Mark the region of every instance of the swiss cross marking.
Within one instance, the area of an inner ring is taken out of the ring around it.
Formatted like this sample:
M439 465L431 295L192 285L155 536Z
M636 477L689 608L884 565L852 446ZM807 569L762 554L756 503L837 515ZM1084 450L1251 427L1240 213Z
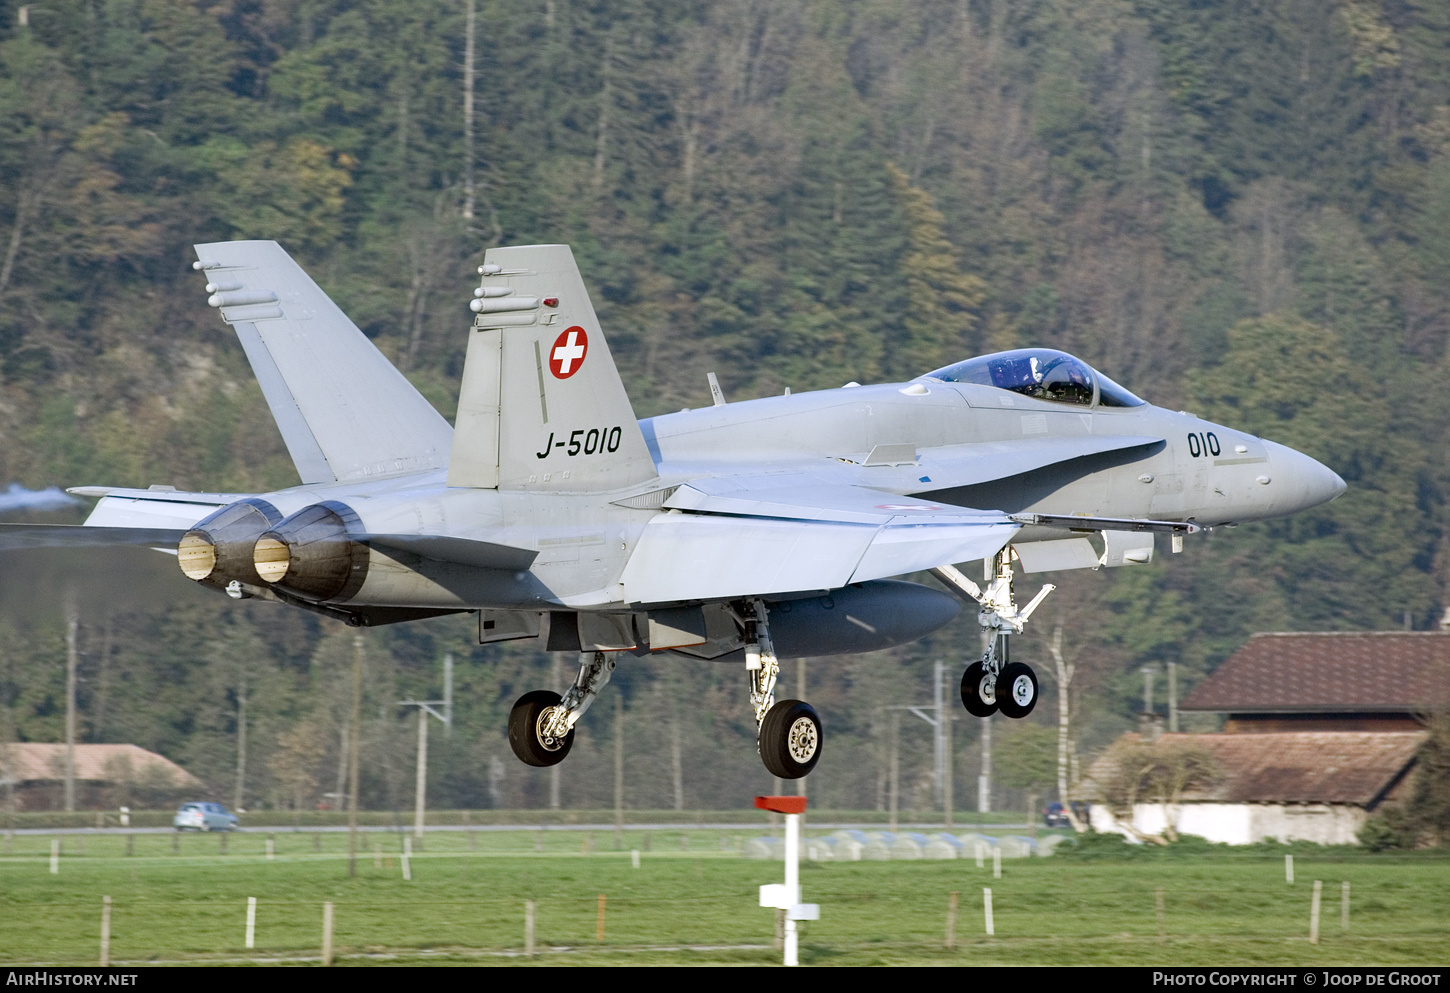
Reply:
M549 353L549 368L554 377L566 380L582 367L588 348L588 342L585 330L578 326L573 326L562 332L555 341Z

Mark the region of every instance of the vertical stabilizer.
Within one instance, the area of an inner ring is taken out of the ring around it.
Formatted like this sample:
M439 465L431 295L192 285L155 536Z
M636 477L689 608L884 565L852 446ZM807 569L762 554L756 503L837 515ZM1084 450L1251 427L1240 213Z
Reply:
M241 241L195 245L198 269L207 276L208 301L236 331L303 483L361 479L444 467L450 448L452 435L446 421L279 245L270 241Z
M448 478L450 486L538 490L605 491L631 486L655 478L656 470L568 245L497 248L487 251L480 288L472 306L478 315L469 339Z

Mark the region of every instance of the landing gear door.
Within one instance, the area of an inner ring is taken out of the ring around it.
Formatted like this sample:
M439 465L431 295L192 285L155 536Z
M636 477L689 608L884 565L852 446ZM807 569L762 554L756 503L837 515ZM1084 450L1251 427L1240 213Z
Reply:
M478 611L479 621L479 644L485 644L539 637L541 629L541 615L534 611L515 611L482 609Z

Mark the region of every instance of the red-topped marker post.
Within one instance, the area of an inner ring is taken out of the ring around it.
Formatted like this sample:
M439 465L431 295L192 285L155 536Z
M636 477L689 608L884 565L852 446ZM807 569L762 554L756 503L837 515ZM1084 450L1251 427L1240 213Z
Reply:
M786 831L784 859L785 863L785 884L765 884L760 887L760 906L785 910L784 966L798 966L798 939L797 920L819 920L819 905L800 903L799 869L800 819L807 806L807 798L803 796L757 796L754 801L756 808L784 814Z

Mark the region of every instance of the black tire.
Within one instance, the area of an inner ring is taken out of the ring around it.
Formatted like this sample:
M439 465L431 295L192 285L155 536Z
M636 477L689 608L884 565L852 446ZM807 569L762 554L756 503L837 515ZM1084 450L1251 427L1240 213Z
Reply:
M545 709L561 704L561 695L545 690L538 690L523 695L515 704L510 713L508 725L508 735L510 746L518 758L530 766L547 767L559 764L569 753L575 740L575 730L571 729L562 742L544 742L538 734L539 721Z
M983 686L989 681L987 671L981 662L975 662L968 666L964 672L961 684L961 699L966 710L973 716L986 718L998 710L994 686Z
M1024 718L1032 712L1038 699L1038 683L1034 672L1029 665L1013 662L1004 667L998 678L999 697L997 706L1006 717L1017 719Z
M784 700L776 703L766 715L760 730L759 751L766 768L777 777L791 780L803 778L813 770L820 756L823 740L821 724L818 714L809 704L796 700Z

